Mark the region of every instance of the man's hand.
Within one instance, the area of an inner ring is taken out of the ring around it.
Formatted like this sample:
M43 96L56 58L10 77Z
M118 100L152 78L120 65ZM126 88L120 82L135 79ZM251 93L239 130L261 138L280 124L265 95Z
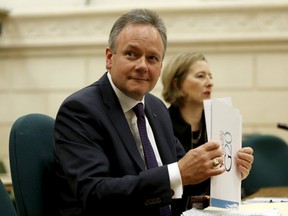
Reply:
M178 161L178 164L182 179L183 185L196 184L201 182L213 176L219 175L225 171L225 167L221 165L223 162L223 153L220 147L220 143L215 141L210 141L202 145L187 152L185 156ZM241 162L242 167L243 162Z

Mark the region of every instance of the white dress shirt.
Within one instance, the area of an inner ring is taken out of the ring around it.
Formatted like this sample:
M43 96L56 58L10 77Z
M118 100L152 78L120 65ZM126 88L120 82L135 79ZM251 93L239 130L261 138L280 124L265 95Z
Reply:
M118 98L123 111L128 122L130 128L135 140L138 149L143 160L145 161L144 157L144 153L137 125L137 118L132 108L138 104L139 102L143 103L145 108L145 97L140 101L135 100L129 97L119 90L114 84L111 77L110 73L108 71L108 78L113 89ZM173 163L168 165L168 169L170 181L171 188L174 192L173 198L181 198L183 192L182 181L177 161ZM148 137L152 146L158 165L159 166L163 166L158 150L157 146L155 141L153 132L150 126L149 122L145 115L146 126Z

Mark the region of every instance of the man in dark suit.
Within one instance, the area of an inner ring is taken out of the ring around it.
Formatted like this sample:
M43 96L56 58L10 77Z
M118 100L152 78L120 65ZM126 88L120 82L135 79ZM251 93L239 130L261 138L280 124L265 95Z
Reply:
M224 167L214 166L222 162L223 152L219 149L220 143L211 141L198 148L184 154L184 150L178 140L174 137L171 121L166 107L162 101L149 93L157 83L161 70L167 44L166 29L164 23L156 13L150 10L135 9L128 12L120 17L112 27L109 38L109 46L106 50L106 64L107 72L96 82L78 91L67 98L62 104L56 117L55 132L55 159L60 198L59 209L63 216L73 215L77 216L84 215L91 216L95 215L156 216L160 215L160 207L168 206L174 216L179 215L183 210L181 197L186 185L198 183L212 176L218 175L224 172ZM144 104L147 133L158 163L157 167L149 168L145 162L145 154L142 145L142 140L137 127L137 117L132 108L140 102Z

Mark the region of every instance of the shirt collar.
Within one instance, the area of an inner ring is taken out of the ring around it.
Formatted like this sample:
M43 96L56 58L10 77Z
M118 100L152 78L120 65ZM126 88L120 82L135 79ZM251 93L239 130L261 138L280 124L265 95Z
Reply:
M144 98L145 100L145 96L143 97L141 101L138 101L126 95L115 86L112 80L111 74L109 72L107 73L108 79L119 101L123 111L125 113L132 109L132 108L140 102L141 102L142 102L145 107Z

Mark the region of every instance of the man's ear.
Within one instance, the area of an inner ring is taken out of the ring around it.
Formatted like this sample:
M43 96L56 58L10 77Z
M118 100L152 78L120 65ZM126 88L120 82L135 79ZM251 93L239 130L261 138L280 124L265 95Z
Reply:
M106 49L106 69L110 69L112 64L112 59L113 55L112 51L108 46Z

